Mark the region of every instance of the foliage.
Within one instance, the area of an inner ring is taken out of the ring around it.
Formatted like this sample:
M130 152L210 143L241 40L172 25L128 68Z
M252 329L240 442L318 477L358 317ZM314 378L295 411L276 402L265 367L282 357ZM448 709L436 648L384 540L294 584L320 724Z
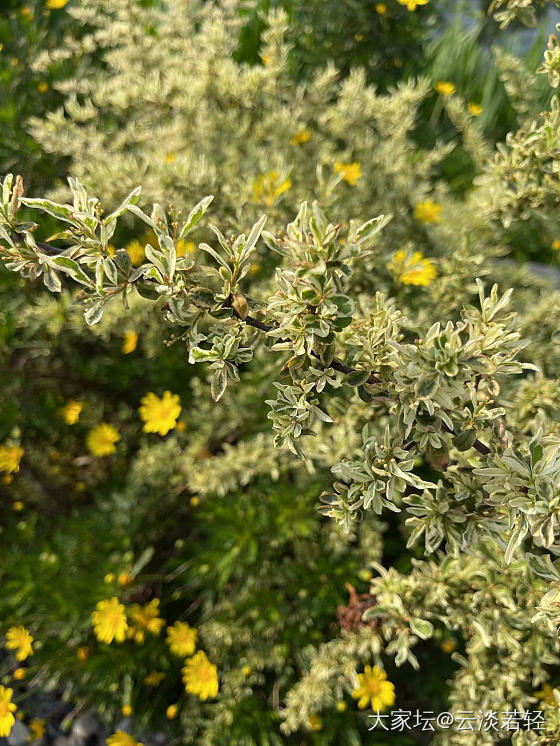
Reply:
M33 691L52 691L79 709L93 704L119 740L147 742L156 729L185 745L387 743L383 734L369 732L369 702L406 709L544 712L546 731L515 733L511 744L547 746L558 741L559 670L559 377L558 291L513 259L530 256L556 261L560 238L555 177L558 104L553 40L539 72L531 55L521 61L506 47L485 52L482 31L464 34L458 23L434 42L432 19L445 19L442 6L408 3L376 9L334 2L320 19L316 3L220 3L81 0L61 7L60 32L40 54L27 42L33 62L25 75L52 76L55 110L31 118L29 147L69 162L69 186L50 180L36 163L29 178L5 176L0 207L0 358L6 374L0 420L2 494L0 631L7 636L1 674L20 715L33 716ZM441 730L432 741L443 746L498 743L503 733ZM514 16L532 22L530 5L498 7L502 24ZM390 734L396 746L414 743L410 733Z

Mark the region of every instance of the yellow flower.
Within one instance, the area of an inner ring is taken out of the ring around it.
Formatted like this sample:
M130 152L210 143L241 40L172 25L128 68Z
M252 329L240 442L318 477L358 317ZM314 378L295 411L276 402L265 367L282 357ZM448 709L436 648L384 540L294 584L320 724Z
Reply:
M264 174L260 174L255 180L252 187L253 193L253 201L259 203L263 203L269 207L274 205L279 197L291 188L293 182L288 178L282 178L280 171L275 170Z
M75 400L70 400L61 410L61 414L66 423L67 424L72 425L77 423L82 410L83 410L83 403Z
M61 9L65 7L69 0L47 0L46 5L47 8L52 10L55 9Z
M450 654L455 650L456 646L455 641L451 639L446 639L442 641L440 646L443 652Z
M180 422L177 422L176 429L181 432L185 432L187 428L186 423L182 421L178 421Z
M556 251L560 251L560 239L555 239L552 243L552 249Z
M86 443L89 450L94 456L99 457L110 455L116 452L116 448L115 443L120 440L120 436L117 430L111 424L102 423L94 428L88 433Z
M176 243L176 255L178 258L195 252L196 248L195 243L191 241L186 241L182 239Z
M441 214L442 208L441 204L433 202L432 200L428 200L417 204L414 211L414 217L424 223L439 222L441 221Z
M272 59L270 56L262 55L260 55L260 58L264 66L268 66L271 63Z
M172 627L168 627L166 641L169 646L172 653L177 656L184 657L192 655L195 651L197 638L197 630L190 627L187 623L178 621Z
M126 249L129 255L133 265L140 265L144 261L145 255L145 250L143 245L137 240L133 240L127 245Z
M361 163L356 162L345 164L341 162L336 162L334 168L337 173L341 174L343 180L347 182L349 185L354 186L361 177Z
M169 163L173 163L176 159L176 154L172 153L167 153L165 159L166 163L171 164Z
M456 89L454 84L449 81L439 81L435 84L435 88L438 93L444 96L448 96L454 93Z
M13 714L16 710L16 705L11 701L13 690L0 685L0 737L7 737L9 734L15 722L15 719Z
M26 675L26 669L24 668L19 667L14 670L13 674L13 678L16 680L20 681L24 679Z
M79 648L78 648L76 652L76 656L80 662L85 662L89 658L91 651L91 649L87 646L83 646Z
M217 697L219 686L216 666L209 661L206 655L203 651L199 651L191 658L187 660L182 670L183 676L183 681L187 692L198 696L201 700L205 700L211 697Z
M178 713L178 709L177 705L173 704L169 706L168 706L166 710L166 718L170 720L175 718L176 717Z
M126 704L122 706L121 711L124 717L128 717L132 714L132 710L133 711L131 706L127 704Z
M32 736L29 740L38 740L42 738L46 732L45 721L44 719L35 718L30 722L29 726Z
M399 4L406 6L409 11L414 12L417 6L426 5L430 0L398 0Z
M194 507L198 506L200 502L200 498L196 496L194 496L190 498L189 502L192 507Z
M149 674L145 676L143 682L148 686L157 686L164 680L166 675L163 672L153 671L149 673Z
M131 573L127 570L120 572L117 578L118 585L125 586L129 585L133 582L134 578Z
M339 712L343 712L347 710L347 703L341 700L337 702L336 707Z
M158 616L160 599L155 598L143 607L139 604L133 604L129 610L129 618L131 623L128 633L128 637L133 637L136 643L143 644L147 632L156 636L160 634L162 628L165 623L163 619Z
M106 746L142 746L142 744L138 742L131 736L125 732L121 730L117 731L106 739Z
M535 696L541 701L551 706L556 707L557 703L556 699L554 695L554 689L547 683L545 683L540 691L535 691Z
M12 509L17 512L21 512L24 508L24 503L21 501L15 501L12 505Z
M6 647L12 650L16 650L16 656L17 660L22 661L33 654L32 644L33 642L33 638L29 632L22 626L14 626L9 628L6 634Z
M322 729L322 719L316 714L312 714L309 718L308 724L310 731L318 731Z
M358 699L358 705L359 709L364 709L370 705L373 711L381 711L394 704L395 700L394 685L390 682L386 680L386 673L377 666L365 666L363 674L358 674L358 679L359 685L352 693L353 698Z
M482 106L473 102L469 102L471 103L468 103L467 107L470 113L474 116L479 116L482 112Z
M119 601L117 597L114 597L110 600L103 600L97 603L96 608L92 615L94 633L99 641L109 644L114 640L117 642L123 642L125 638L128 627L124 606Z
M437 275L437 271L432 261L428 258L424 258L421 252L415 252L411 255L402 249L394 254L391 260L387 263L387 267L394 277L397 282L407 285L428 286Z
M377 13L381 15L385 14L387 10L387 6L383 3L377 3L375 7Z
M174 428L181 411L178 395L171 394L171 391L165 391L162 398L158 398L155 394L150 392L142 398L139 410L140 415L145 424L143 428L144 432L155 432L162 436L166 435L170 430Z
M37 87L37 91L40 93L45 93L48 89L48 84L45 82L41 82Z
M18 446L12 446L2 445L0 448L0 472L4 471L9 474L19 471L20 462L24 454L24 449Z
M138 335L134 330L129 330L124 332L123 337L123 341L122 350L123 354L130 354L136 349L138 340Z
M109 583L109 584L114 582L115 578L115 577L114 573L110 572L112 573L107 573L104 577L104 582Z
M245 665L244 667L243 665L242 671L243 675L247 677L248 676L251 674L252 670L251 666L247 665Z
M311 139L311 131L308 129L304 129L294 134L290 138L290 143L293 145L298 145L306 143Z

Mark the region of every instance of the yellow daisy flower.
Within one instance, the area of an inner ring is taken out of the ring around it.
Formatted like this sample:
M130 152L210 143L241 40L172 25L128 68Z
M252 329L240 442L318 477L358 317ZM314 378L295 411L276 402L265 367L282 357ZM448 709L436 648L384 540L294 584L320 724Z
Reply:
M425 286L429 285L437 275L436 267L431 260L423 256L421 252L415 252L411 254L402 249L394 254L391 260L387 263L387 267L394 277L396 281L404 285Z
M187 241L182 239L176 243L176 253L177 259L186 255L194 253L196 249L195 243L192 241Z
M130 608L128 614L130 622L128 633L128 637L134 638L136 643L140 644L144 643L146 632L158 636L162 628L165 623L163 619L158 616L160 600L156 598L147 604L143 606L139 604L133 604Z
M349 185L354 186L361 177L361 163L356 162L345 164L341 162L337 162L334 167L335 171L341 175L343 180L347 182Z
M132 713L133 712L132 707L128 704L126 704L122 706L121 711L124 717L129 717Z
M61 409L61 414L66 424L73 425L77 423L82 410L84 406L82 402L71 400Z
M18 661L23 661L29 656L33 654L32 644L34 639L28 631L22 626L11 626L6 633L6 647L11 650L16 650L16 657Z
M94 428L88 433L86 443L89 450L94 456L99 457L110 455L116 452L116 448L115 443L120 440L120 436L117 430L111 424L102 423Z
M353 698L358 699L358 705L359 709L364 709L371 705L372 710L377 711L381 711L394 704L395 700L394 685L390 682L386 680L386 672L381 669L377 666L365 666L363 674L358 674L358 681L359 685L352 693Z
M455 86L452 82L448 81L438 81L435 85L435 89L440 95L447 96L453 94L456 90Z
M406 6L410 12L414 12L418 6L426 5L430 0L398 0L399 4Z
M92 615L94 630L95 635L99 641L109 644L114 640L117 642L124 642L128 628L128 624L125 612L125 608L119 601L116 596L109 600L103 600L97 603L96 608Z
M79 648L78 648L76 652L76 656L79 661L82 662L86 662L89 657L91 653L91 650L89 646L83 646Z
M26 669L21 667L19 667L14 670L12 675L15 680L20 681L24 679L26 675Z
M281 195L288 191L292 185L290 178L283 178L278 170L274 170L267 173L259 175L253 183L252 189L254 202L264 204L268 206L273 206Z
M131 584L134 579L133 575L127 570L123 570L125 571L120 572L117 578L117 583L122 586L126 586Z
M106 746L142 746L142 744L138 742L131 736L127 733L121 730L117 731L106 739Z
M450 654L455 650L456 646L455 642L453 639L447 638L449 639L445 639L441 642L440 646L443 652Z
M31 734L30 740L32 741L41 739L45 735L46 729L45 719L34 718L30 723L29 726L32 736Z
M434 222L441 222L441 217L442 205L429 199L416 205L414 212L414 217L424 223L427 224Z
M132 264L136 266L142 264L145 258L145 252L144 245L137 240L133 240L127 245L126 249L130 257Z
M472 102L470 102L467 106L469 112L474 116L479 116L482 112L482 106L476 103Z
M47 0L46 4L46 8L53 10L60 9L64 8L67 4L69 0Z
M144 677L143 682L145 684L148 686L154 686L152 687L158 686L165 678L166 676L163 672L153 671Z
M2 445L0 448L0 472L14 473L19 471L20 463L25 450L18 446L12 446Z
M166 718L170 720L175 718L176 717L178 713L178 709L177 705L173 704L167 707L166 712Z
M216 666L209 661L206 655L203 651L199 651L191 658L187 660L182 671L186 692L196 695L202 700L217 696L219 688L217 670Z
M318 731L322 729L322 720L319 715L313 714L309 717L308 726L311 731Z
M180 657L184 657L192 655L195 651L198 633L196 629L190 627L187 623L178 621L172 626L167 628L167 634L166 641L169 646L172 653Z
M290 138L290 144L297 146L306 143L310 141L311 137L311 131L308 129L304 129L294 134Z
M122 354L130 354L136 349L138 340L138 335L134 330L129 330L124 332L123 337Z
M17 709L15 704L11 700L13 694L13 690L0 685L0 737L7 737L9 734L15 722L15 718L13 714Z
M142 398L139 410L140 415L144 423L143 431L149 433L153 432L163 436L176 426L176 422L181 412L181 407L179 403L179 396L173 394L169 391L165 391L161 399L151 392L147 394Z

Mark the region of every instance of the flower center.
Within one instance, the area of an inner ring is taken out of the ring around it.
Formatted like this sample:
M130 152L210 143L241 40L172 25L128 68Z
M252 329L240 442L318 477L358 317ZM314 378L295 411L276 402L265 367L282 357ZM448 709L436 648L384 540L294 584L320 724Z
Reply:
M380 684L377 680L373 679L368 682L368 689L370 694L375 696L380 694Z

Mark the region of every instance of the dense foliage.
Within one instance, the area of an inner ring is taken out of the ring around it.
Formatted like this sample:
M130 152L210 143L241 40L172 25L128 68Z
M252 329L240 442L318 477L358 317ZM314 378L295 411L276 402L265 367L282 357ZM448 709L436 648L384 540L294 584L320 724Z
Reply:
M392 743L551 745L560 734L559 543L560 292L523 263L526 259L556 264L560 245L558 174L558 41L539 38L524 59L507 47L519 21L532 24L544 6L507 0L468 33L443 3L346 3L50 0L10 11L4 53L17 39L24 65L0 58L7 103L1 119L3 178L0 212L0 354L5 375L0 415L1 538L0 569L0 742L20 716L45 743L87 707L95 708L110 730L108 746L131 746L161 731L168 742L202 745ZM475 728L374 729L370 715L395 710L480 714ZM57 715L36 710L35 692L48 692L67 706ZM521 729L485 727L484 713L514 713Z

